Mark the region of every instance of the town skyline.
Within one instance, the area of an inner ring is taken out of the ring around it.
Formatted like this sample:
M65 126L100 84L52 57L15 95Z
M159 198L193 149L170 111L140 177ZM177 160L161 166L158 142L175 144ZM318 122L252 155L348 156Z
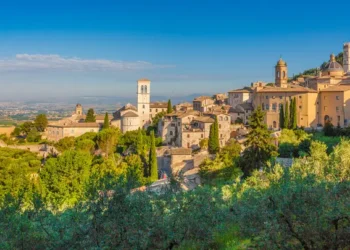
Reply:
M2 22L0 30L0 86L12 86L3 89L0 94L0 101L23 100L61 99L88 96L108 96L133 97L135 92L134 84L136 79L146 77L152 80L154 96L174 97L184 95L224 92L247 85L255 81L274 82L274 66L280 55L289 65L289 77L309 68L318 67L322 62L327 61L330 53L338 53L342 51L341 44L350 40L347 30L345 7L337 11L337 15L332 15L332 22L322 22L324 14L330 14L327 6L322 4L304 3L304 8L300 9L300 1L290 5L286 3L274 8L268 8L257 1L253 3L262 8L250 9L249 4L241 3L230 4L225 2L202 4L190 3L179 5L153 1L146 5L141 1L130 3L110 3L95 5L87 2L82 6L76 1L66 8L67 2L63 2L59 5L49 4L39 1L30 4L20 1L24 8L19 9L12 3L4 3L0 11ZM312 17L308 14L308 6L320 14ZM268 18L261 18L259 14L262 9ZM277 4L271 0L270 5Z

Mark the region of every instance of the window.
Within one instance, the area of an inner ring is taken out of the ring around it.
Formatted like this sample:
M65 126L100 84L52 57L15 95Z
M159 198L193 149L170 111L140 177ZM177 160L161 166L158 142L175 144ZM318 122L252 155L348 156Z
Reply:
M170 131L170 135L172 136L173 135L173 131Z
M283 106L284 105L280 103L279 106L279 110L281 110Z
M266 96L266 99L268 99L268 96Z
M266 104L265 109L268 110L269 110L269 104Z
M187 143L187 147L190 148L190 143Z
M190 138L190 134L187 134L187 138Z
M275 103L273 104L272 105L272 110L275 111L276 111L277 107L277 104Z
M336 100L340 100L340 97L338 96L336 96Z
M158 112L158 110L157 108L155 112Z
M336 110L338 113L339 111L339 107L337 105Z
M223 138L223 136L224 135L220 134L220 138Z
M303 96L299 96L299 99L303 98L301 97Z
M147 86L145 84L144 89L144 93L147 93Z
M302 109L302 106L299 106L299 109Z
M143 109L145 109L145 105L143 105Z
M178 126L180 126L180 122L178 122Z
M286 73L287 72L283 71L283 78L286 78Z
M327 111L327 106L324 106L324 111Z
M228 117L226 115L225 120L226 121L228 121Z
M220 116L219 119L219 121L222 121L223 119L224 118Z
M273 128L277 128L277 122L275 121L273 121Z
M337 116L338 122L340 122L340 116Z
M275 96L272 96L272 99L275 99Z
M204 138L204 136L205 135L201 134L201 138Z
M221 129L221 124L219 124L219 129Z
M303 117L300 119L303 120Z
M280 96L278 97L281 99L284 97Z
M150 112L152 112L152 109L150 109Z

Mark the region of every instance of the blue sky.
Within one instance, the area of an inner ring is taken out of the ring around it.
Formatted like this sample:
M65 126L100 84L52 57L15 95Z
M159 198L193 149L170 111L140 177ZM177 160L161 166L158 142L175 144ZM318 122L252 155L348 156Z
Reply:
M102 1L36 1L4 0L0 5L0 100L34 99L42 96L53 97L94 95L105 96L134 96L136 90L135 83L138 78L147 77L152 81L152 91L153 95L174 96L187 95L195 93L209 93L224 92L247 85L256 80L273 81L274 66L281 54L289 66L289 75L318 65L329 58L330 53L341 52L343 43L350 41L350 1L325 2L321 1L220 1L181 1L151 1Z

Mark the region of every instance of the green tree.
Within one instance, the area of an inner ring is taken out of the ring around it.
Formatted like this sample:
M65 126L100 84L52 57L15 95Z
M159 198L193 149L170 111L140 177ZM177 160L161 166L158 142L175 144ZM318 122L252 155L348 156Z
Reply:
M246 148L240 160L240 166L245 176L249 176L254 170L259 169L265 166L268 160L277 155L276 147L273 143L273 138L272 140L271 134L268 130L264 121L265 114L259 106L252 114L249 120L250 130L245 143Z
M295 129L297 128L297 110L296 101L296 97L294 97L293 102L293 108L292 119L293 117L291 125L292 127L290 128Z
M24 122L24 123L20 125L20 128L23 133L23 134L27 135L32 129L33 127L34 129L34 123L30 122Z
M29 142L39 142L41 138L41 136L36 127L33 127L29 133L27 135L26 140Z
M290 120L289 112L289 108L288 101L285 105L284 120L284 128L289 128L290 121L289 118Z
M38 115L37 115L34 121L34 125L36 128L38 132L44 132L48 124L48 122L47 118L45 114L40 114Z
M285 119L284 114L284 108L282 103L280 107L279 119L280 129L284 129L285 128L284 117Z
M97 144L100 149L105 153L107 159L111 153L113 156L113 152L115 152L118 139L119 139L121 134L119 129L115 128L107 128L109 129L105 129L99 132L97 136Z
M84 195L84 188L88 181L90 175L91 159L91 155L85 152L68 150L57 158L51 158L47 161L45 166L40 173L40 176L44 186L45 196L49 204L58 207L65 205L72 205L81 200Z
M103 129L108 129L110 126L108 112L106 112L105 115L104 120Z
M155 132L151 131L151 141L149 155L149 165L150 181L154 182L154 181L158 180L158 168L156 150L154 133Z
M167 112L169 114L173 112L173 109L170 98L168 101Z
M208 149L208 145L209 141L208 138L203 138L205 139L202 139L199 143L200 148L204 150L207 150Z
M287 128L292 129L292 126L294 117L293 113L294 115L294 99L292 99L289 104L289 127Z
M94 113L94 109L90 108L87 113L86 117L85 122L96 122L96 118Z
M71 136L72 137L65 137L61 139L54 145L57 150L61 152L63 152L69 150L73 150L75 147L75 138Z
M220 151L219 139L218 122L217 117L215 117L215 121L214 122L211 126L210 129L208 145L208 149L210 154L215 154Z

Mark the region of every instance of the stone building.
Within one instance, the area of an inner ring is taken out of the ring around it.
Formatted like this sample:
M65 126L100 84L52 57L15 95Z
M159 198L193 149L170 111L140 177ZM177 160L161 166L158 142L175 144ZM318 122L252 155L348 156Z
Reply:
M175 106L175 110L178 111L188 111L193 110L193 104L188 102L183 102L185 103L180 103L176 105Z
M49 124L47 128L46 134L49 141L59 141L59 140L64 138L65 137L77 137L82 135L88 132L98 132L100 129L100 124L96 123L79 123L67 120L66 121L54 123Z
M167 112L167 108L168 104L167 102L152 102L154 103L150 103L150 119L152 120L158 113L163 112Z
M207 96L202 96L195 98L193 101L193 110L199 111L202 112L206 112L211 111L214 106L215 106L215 102L211 97Z
M234 124L237 120L237 119L242 121L243 124L248 125L248 121L254 109L252 103L241 103L243 104L236 105L236 107L235 108L231 107L229 110L228 114L231 116L231 120Z
M220 145L224 146L230 138L230 131L231 117L224 113L205 113L194 110L192 111L183 112L181 111L177 111L170 114L165 115L163 119L159 123L158 130L158 134L163 140L164 144L187 148L195 148L199 147L200 141L206 138L209 138L210 126L214 123L214 119L217 118L219 127L219 137Z
M252 102L252 98L253 90L250 88L245 88L241 89L238 89L229 91L228 94L228 104L233 108L235 108L237 105L245 103L250 103Z

